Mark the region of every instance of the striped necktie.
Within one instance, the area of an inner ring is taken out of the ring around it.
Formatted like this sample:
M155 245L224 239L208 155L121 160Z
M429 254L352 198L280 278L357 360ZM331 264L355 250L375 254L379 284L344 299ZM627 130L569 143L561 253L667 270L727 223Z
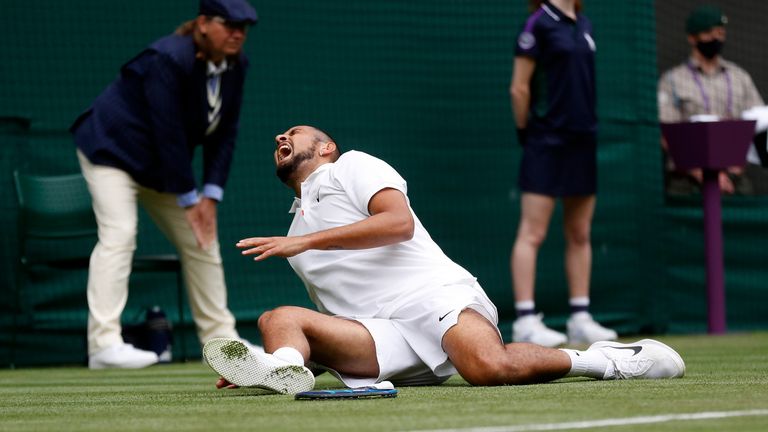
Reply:
M208 121L208 127L206 131L206 135L212 134L216 129L220 120L220 113L222 104L221 89L221 76L227 69L227 62L225 58L218 66L209 60L207 66L207 81L206 88L208 107L207 119Z

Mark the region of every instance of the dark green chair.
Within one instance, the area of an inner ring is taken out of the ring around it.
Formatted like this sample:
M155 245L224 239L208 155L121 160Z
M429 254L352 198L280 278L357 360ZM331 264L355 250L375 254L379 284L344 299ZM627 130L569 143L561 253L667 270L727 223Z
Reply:
M14 180L19 209L18 220L18 254L15 299L11 348L11 365L14 365L19 315L24 313L21 297L26 285L28 272L36 267L65 270L88 269L90 252L97 239L97 226L87 185L82 174L48 176L24 174L14 170ZM184 295L180 260L176 254L133 256L133 272L172 272L176 274L177 287L178 329L184 324ZM186 359L186 347L182 335L177 335L180 345L182 359ZM76 242L89 242L90 248L86 249L73 247ZM34 243L38 244L36 248L29 247ZM46 247L41 245L55 245L55 247Z

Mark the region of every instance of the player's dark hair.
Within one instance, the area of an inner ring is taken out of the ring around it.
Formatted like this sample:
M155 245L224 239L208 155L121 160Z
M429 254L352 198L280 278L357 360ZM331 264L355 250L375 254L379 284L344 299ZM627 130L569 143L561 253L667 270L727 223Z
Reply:
M335 150L333 160L337 160L340 156L342 152L336 140L331 137L330 134L319 128L315 127L316 132L315 135L315 142L333 142L335 145Z

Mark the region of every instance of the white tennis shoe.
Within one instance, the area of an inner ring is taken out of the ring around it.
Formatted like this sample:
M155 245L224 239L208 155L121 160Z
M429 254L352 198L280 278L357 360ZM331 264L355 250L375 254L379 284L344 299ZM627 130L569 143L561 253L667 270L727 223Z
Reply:
M644 339L634 343L626 344L615 342L605 341L597 342L590 346L587 351L597 350L609 360L610 364L603 379L653 379L676 378L682 377L685 372L685 363L677 352L663 343L650 339Z
M598 341L613 341L617 339L618 335L614 330L604 327L597 323L588 312L577 312L572 315L567 322L567 330L569 343L574 344L591 344Z
M548 347L555 347L567 343L567 338L565 334L556 331L549 328L542 322L543 314L537 314L533 315L527 315L516 319L513 323L513 342L525 342L532 343Z
M107 369L111 368L128 369L137 369L146 367L160 362L158 356L155 352L142 350L136 348L130 344L120 343L101 350L94 354L89 356L88 363L89 369Z
M229 382L240 387L255 387L269 390L283 394L295 394L300 392L312 390L315 384L314 375L310 370L302 365L294 365L275 358L270 354L251 349L241 340L233 338L216 338L207 342L203 348L203 355L205 360L210 367Z

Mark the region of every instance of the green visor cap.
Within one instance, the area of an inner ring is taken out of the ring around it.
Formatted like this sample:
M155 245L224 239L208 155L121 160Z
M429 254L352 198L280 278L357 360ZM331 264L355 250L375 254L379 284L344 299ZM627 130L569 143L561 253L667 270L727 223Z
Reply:
M686 33L693 35L707 31L715 27L721 26L725 26L728 22L727 18L718 7L710 5L704 5L693 10L688 17L686 23Z

